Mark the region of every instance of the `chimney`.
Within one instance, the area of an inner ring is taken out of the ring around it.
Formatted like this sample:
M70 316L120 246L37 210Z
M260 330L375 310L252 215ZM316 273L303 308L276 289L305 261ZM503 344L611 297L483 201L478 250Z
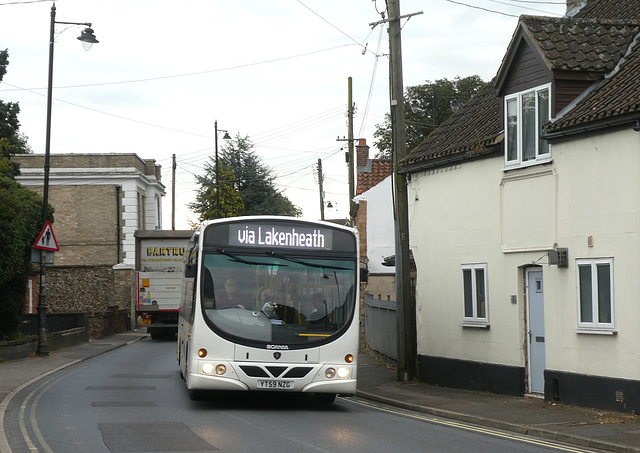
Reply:
M366 139L359 139L356 148L356 161L357 167L366 167L369 159L369 147L366 143Z

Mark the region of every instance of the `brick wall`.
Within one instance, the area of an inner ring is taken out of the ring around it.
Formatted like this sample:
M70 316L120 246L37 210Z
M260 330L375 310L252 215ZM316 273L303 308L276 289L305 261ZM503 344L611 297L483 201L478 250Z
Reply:
M114 185L99 186L85 185L50 186L50 200L55 209L54 231L61 250L55 254L55 266L91 264L96 265L113 265L118 263L118 212L120 200L120 193Z
M89 331L91 339L100 339L111 334L123 332L130 329L130 317L128 311L109 310L104 312L92 314L89 318Z

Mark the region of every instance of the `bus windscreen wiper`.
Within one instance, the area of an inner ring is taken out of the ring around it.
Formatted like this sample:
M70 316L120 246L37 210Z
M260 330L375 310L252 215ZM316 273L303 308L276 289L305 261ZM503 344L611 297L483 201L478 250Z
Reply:
M266 253L277 258L310 267L325 269L338 270L343 270L350 271L354 269L341 267L326 265L312 263L304 261L299 259L289 257L270 250L266 252Z
M228 257L233 261L249 265L272 266L276 266L287 267L287 265L278 263L259 262L255 261L249 261L228 252L221 248L216 248L217 252L224 255Z

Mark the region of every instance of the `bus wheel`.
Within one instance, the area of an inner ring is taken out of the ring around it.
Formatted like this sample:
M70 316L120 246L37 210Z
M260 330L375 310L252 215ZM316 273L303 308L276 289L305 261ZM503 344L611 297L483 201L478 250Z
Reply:
M201 390L199 390L189 389L189 396L192 401L201 401L205 399L205 391Z
M316 402L322 404L329 404L333 403L336 397L336 393L316 393L314 394Z

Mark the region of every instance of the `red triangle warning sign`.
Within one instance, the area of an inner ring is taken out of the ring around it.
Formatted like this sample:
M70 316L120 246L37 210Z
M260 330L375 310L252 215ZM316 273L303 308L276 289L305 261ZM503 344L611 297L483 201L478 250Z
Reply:
M33 247L37 249L59 252L59 247L53 231L51 223L47 221L42 230L36 242Z

